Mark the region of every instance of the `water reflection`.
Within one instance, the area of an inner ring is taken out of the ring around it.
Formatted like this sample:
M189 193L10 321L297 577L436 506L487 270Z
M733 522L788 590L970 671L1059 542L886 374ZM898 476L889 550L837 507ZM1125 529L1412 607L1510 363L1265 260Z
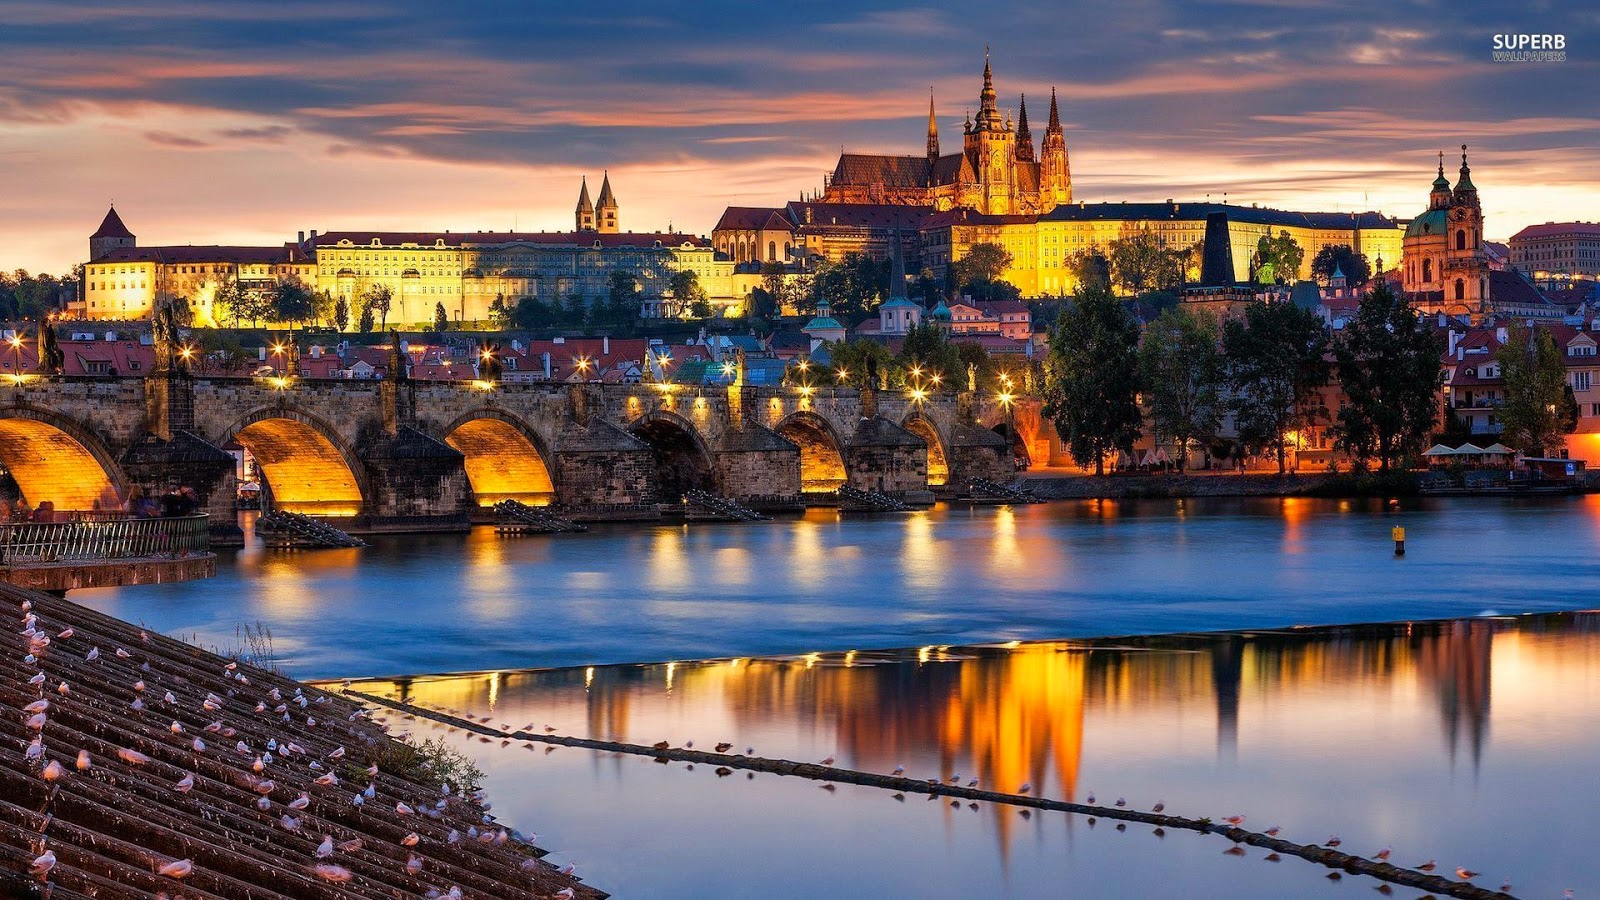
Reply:
M355 687L441 709L472 711L515 726L552 724L563 733L639 743L728 741L764 756L811 760L834 754L844 766L883 773L903 764L914 777L961 778L1006 791L1028 781L1049 796L1079 799L1096 790L1102 804L1122 795L1138 808L1165 798L1170 810L1197 815L1249 814L1283 824L1290 837L1311 842L1337 831L1358 851L1393 845L1398 852L1516 878L1556 897L1564 887L1600 883L1600 864L1568 838L1600 834L1600 817L1566 779L1529 776L1549 765L1594 764L1593 742L1568 742L1600 725L1600 613L1584 613L1322 630L1313 629L876 653L820 653L797 657L516 672L364 682ZM1001 867L1030 825L1008 808L982 810ZM1510 835L1496 823L1511 809L1540 809ZM618 819L645 799L605 795ZM513 752L508 762L517 772L529 765Z

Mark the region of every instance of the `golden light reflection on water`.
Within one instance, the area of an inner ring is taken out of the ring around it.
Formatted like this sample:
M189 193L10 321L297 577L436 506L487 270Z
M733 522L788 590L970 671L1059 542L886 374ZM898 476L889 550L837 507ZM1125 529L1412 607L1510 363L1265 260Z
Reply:
M842 766L880 772L921 761L916 777L953 776L1008 792L1028 782L1047 795L1080 800L1090 740L1137 755L1173 752L1161 743L1183 734L1208 735L1226 760L1236 747L1318 755L1329 728L1360 734L1384 721L1433 720L1433 750L1449 765L1478 763L1490 747L1491 696L1504 710L1492 733L1495 743L1548 743L1549 721L1525 712L1559 709L1563 697L1594 688L1600 669L1600 613L1378 627L1094 642L1029 643L963 650L930 646L903 653L811 653L789 658L736 659L367 682L355 687L442 709L493 711L507 722L554 721L562 732L647 744L663 738L738 741L760 734L758 755L806 759L837 752ZM993 813L1002 848L1012 839L1013 816ZM1415 752L1397 740L1393 753Z

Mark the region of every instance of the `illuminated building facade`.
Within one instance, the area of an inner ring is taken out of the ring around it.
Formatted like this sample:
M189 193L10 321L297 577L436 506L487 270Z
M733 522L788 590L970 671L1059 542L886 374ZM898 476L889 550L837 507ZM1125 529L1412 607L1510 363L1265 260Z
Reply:
M1048 125L1036 154L1023 97L1017 122L999 111L990 66L986 57L978 115L963 124L963 146L959 153L942 154L933 100L930 96L925 155L918 156L842 154L825 184L822 200L827 203L923 206L944 210L961 207L987 214L1043 213L1072 200L1072 187L1067 150L1055 95L1052 91Z
M1513 235L1509 242L1510 264L1538 280L1553 279L1595 279L1600 276L1600 222L1565 222L1529 226Z
M1466 149L1462 144L1462 159L1457 181L1453 188L1444 174L1441 154L1437 176L1431 187L1428 209L1411 221L1405 232L1401 272L1403 291L1420 311L1479 319L1491 312L1490 264L1484 250L1483 225L1484 219L1478 193L1471 179Z

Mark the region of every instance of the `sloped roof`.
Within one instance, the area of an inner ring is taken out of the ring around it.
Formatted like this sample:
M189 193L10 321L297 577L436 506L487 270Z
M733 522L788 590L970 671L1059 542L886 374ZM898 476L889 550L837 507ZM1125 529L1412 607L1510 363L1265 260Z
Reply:
M785 214L795 225L813 228L831 226L888 229L900 227L909 231L915 231L927 216L933 213L932 206L923 206L888 204L857 204L790 201L785 206Z
M1322 229L1381 228L1396 228L1405 223L1375 211L1345 213L1303 212L1215 203L1175 202L1120 202L1112 203L1062 205L1039 217L1042 221L1072 221L1118 219L1192 221L1203 223L1209 214L1217 212L1226 213L1230 221L1252 224L1296 226Z
M442 241L445 247L473 247L524 244L586 248L598 244L605 248L631 247L650 248L659 242L665 250L686 244L709 249L709 241L700 236L674 232L620 232L616 233L582 232L402 232L348 231L319 234L316 241L317 248L334 246L347 239L354 246L370 247L373 240L377 239L382 247L395 247L407 244L431 247Z
M580 898L598 894L536 859L533 849L512 838L503 840L481 801L456 793L444 801L438 785L424 784L416 770L396 767L398 744L348 699L140 628L63 599L0 585L0 613L34 639L36 661L24 657L28 636L5 655L11 687L0 700L3 713L21 736L0 772L0 798L11 812L0 836L0 878L17 884L42 848L54 855L47 877L57 897L121 896L420 898L447 884L473 895L532 900L571 887ZM26 704L45 700L36 731L25 730ZM332 835L336 848L326 860L315 856L324 835ZM490 839L445 840L452 828L464 836L480 828ZM34 733L40 738L38 757L28 761L23 750ZM157 870L187 860L181 881ZM352 801L370 782L375 794L360 805ZM310 802L303 810L287 805L302 796ZM406 866L413 855L422 865L414 875ZM401 840L410 831L420 836L413 847ZM45 676L38 688L27 683L34 673Z
M278 246L226 246L222 245L133 247L116 248L90 264L126 262L154 262L164 264L256 264L277 265L294 263L311 264L315 261L294 244L286 243Z
M713 231L736 230L785 230L792 231L793 227L789 220L785 218L781 208L752 207L727 207Z
M1527 226L1511 237L1510 241L1521 241L1537 239L1561 237L1583 237L1600 239L1600 222L1570 222L1556 223L1552 222L1536 225Z
M1512 305L1521 307L1534 306L1553 306L1550 300L1530 281L1522 273L1512 270L1490 270L1489 275L1489 289L1491 302L1497 305Z
M932 168L926 156L875 155L861 154L841 154L829 184L836 185L863 185L882 184L887 187L904 188L920 188L929 186L932 176Z
M103 238L124 238L131 239L135 237L126 227L113 206L108 211L96 232L92 235L90 239Z

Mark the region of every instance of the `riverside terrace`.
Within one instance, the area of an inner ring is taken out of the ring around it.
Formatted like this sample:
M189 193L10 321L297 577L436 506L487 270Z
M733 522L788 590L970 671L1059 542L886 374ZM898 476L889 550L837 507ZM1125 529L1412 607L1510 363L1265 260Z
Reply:
M557 503L573 517L647 517L693 488L740 500L797 506L820 501L843 485L915 499L954 493L974 478L1009 480L1014 452L1044 453L1038 401L1028 397L796 387L563 384L525 384L196 377L175 372L142 377L22 376L0 408L0 460L30 504L51 500L58 511L120 508L135 486L150 494L177 482L194 487L221 540L234 512L236 459L222 447L240 445L257 459L270 502L278 509L322 516L350 531L432 531L465 529L473 513L508 498L532 504Z

